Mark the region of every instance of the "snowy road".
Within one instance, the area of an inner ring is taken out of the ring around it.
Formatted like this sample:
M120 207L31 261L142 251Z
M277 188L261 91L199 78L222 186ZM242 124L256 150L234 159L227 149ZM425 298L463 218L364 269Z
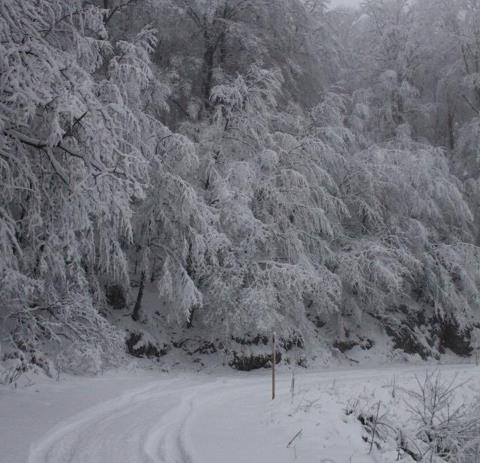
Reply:
M31 446L28 463L277 463L366 462L385 461L368 454L358 423L346 421L342 411L347 400L367 392L367 386L384 388L394 373L406 381L425 371L425 367L399 367L378 369L358 369L315 372L296 371L296 395L293 401L290 392L291 376L287 373L280 374L278 381L278 397L273 403L270 399L270 379L267 372L219 377L203 375L190 375L154 381L62 421ZM446 374L458 373L464 376L479 376L478 368L467 366L441 366ZM287 449L287 443L300 429L304 430L295 445ZM311 400L317 393L319 400Z
M89 410L61 424L33 447L29 459L29 463L66 462L161 462L190 461L185 448L181 441L183 423L187 419L193 400L206 385L192 384L185 387L175 382L164 381L142 388Z

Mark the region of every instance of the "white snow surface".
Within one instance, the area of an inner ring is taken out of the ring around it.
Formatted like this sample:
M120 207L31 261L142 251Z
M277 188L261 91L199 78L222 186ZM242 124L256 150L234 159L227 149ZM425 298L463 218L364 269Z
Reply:
M0 389L0 463L297 463L396 462L396 452L389 448L375 449L370 455L368 445L362 438L362 427L356 418L345 413L346 406L353 400L368 402L381 401L395 408L388 390L394 376L399 387L414 385L415 377L425 375L426 366L404 366L369 368L360 367L311 371L302 369L295 370L295 394L291 394L292 372L284 367L278 374L276 400L271 400L271 379L269 370L246 373L221 371L214 373L156 373L139 370L109 373L97 378L67 378L60 381L26 385L16 390ZM459 381L469 380L461 390L465 400L478 395L480 368L473 365L435 365L447 379L457 374ZM287 447L292 438L299 433L298 437Z

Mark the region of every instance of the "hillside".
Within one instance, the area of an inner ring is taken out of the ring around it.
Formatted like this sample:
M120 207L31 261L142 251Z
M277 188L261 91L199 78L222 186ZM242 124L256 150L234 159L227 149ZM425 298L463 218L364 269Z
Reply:
M273 332L277 334L279 359L307 366L318 358L362 361L369 358L439 358L442 354L468 356L478 350L480 262L479 244L480 192L479 146L480 138L480 5L470 0L366 0L359 9L330 8L326 0L92 0L3 0L0 6L0 318L0 382L10 383L27 371L94 373L125 362L128 355L158 358L177 350L193 361L199 355L219 355L220 362L243 370L268 365Z

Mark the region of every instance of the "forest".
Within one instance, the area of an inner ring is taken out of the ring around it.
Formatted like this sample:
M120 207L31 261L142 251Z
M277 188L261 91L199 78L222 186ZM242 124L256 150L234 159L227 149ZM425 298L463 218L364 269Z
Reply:
M293 351L306 362L310 354L330 349L346 354L352 349L387 348L432 359L447 351L466 356L480 346L480 0L364 0L359 8L334 7L326 0L1 0L0 5L0 362L22 370L33 367L99 371L131 354L156 357L173 348L224 353L231 366L251 368L241 353L264 349L274 331L285 359Z

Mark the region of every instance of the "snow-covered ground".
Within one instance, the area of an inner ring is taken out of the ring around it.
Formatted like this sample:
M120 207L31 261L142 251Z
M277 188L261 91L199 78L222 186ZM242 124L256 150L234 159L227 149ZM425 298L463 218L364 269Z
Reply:
M296 370L292 395L292 373L285 369L278 374L276 399L272 402L270 372L266 370L249 373L224 372L218 373L153 373L140 370L118 373L110 373L98 378L83 379L68 378L57 383L47 382L23 386L15 391L5 389L0 391L0 462L5 463L238 463L396 462L397 452L387 443L369 453L368 437L354 412L381 402L381 414L387 411L400 420L405 413L398 410L404 401L400 393L393 394L393 383L398 390L415 386L415 374L420 378L425 375L425 367L396 366L366 369L361 367L318 371ZM446 380L458 374L457 381L470 380L457 392L468 402L480 388L480 368L473 365L444 365L438 367ZM407 455L403 461L412 461Z

